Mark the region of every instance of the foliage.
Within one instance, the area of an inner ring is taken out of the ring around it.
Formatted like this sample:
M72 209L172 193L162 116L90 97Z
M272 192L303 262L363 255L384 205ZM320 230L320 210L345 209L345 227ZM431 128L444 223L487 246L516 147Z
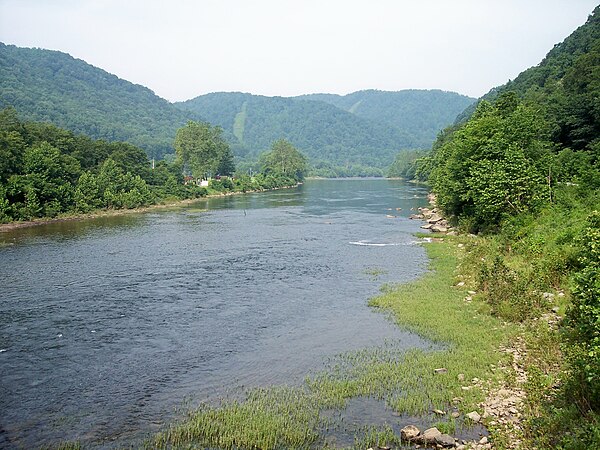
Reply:
M257 157L260 149L266 149L274 140L286 139L314 162L323 161L338 168L358 165L382 169L391 163L398 150L429 145L438 129L451 122L453 117L465 104L465 98L456 94L423 91L413 95L398 96L388 108L389 115L393 115L393 108L404 102L411 105L405 114L400 106L395 113L404 118L417 110L423 111L431 109L433 115L443 117L435 119L424 114L415 114L409 125L402 129L377 118L362 117L327 102L301 98L266 97L240 93L214 93L201 96L175 105L183 109L200 115L223 128L235 154L242 159L251 160ZM412 124L421 121L427 138L415 137ZM380 93L384 96L388 95L396 98L394 93ZM440 97L446 99L436 105Z
M190 173L197 178L206 178L219 174L219 169L223 169L224 175L228 175L234 172L233 159L227 143L222 136L222 129L219 127L214 127L207 123L203 122L199 122L189 121L185 126L177 130L174 145L177 160L183 167L185 171Z
M133 84L75 58L65 53L35 48L21 48L0 43L0 108L14 106L25 120L32 121L49 122L77 133L83 133L97 139L112 141L126 141L144 149L149 156L159 159L165 154L172 152L172 144L176 129L191 119L198 119L194 113L182 111L143 86Z
M395 158L393 163L388 168L387 175L385 176L392 178L401 178L407 180L413 180L417 179L418 161L427 154L422 150L406 150L398 153Z
M470 227L475 230L493 227L506 217L535 209L542 200L549 196L545 175L550 169L550 145L543 122L539 121L537 108L519 101L514 93L508 93L498 98L494 106L486 102L481 102L473 118L459 128L441 145L432 154L432 168L429 179L438 197L438 205L451 216L470 219Z
M578 395L576 399L582 404L585 409L591 408L597 411L600 409L600 215L599 211L594 211L588 219L587 227L583 231L579 240L581 249L579 257L580 269L573 274L572 304L568 311L569 338L573 348L569 349L569 355L575 371L575 378L578 382Z
M282 187L295 186L306 170L305 158L297 152L280 143L273 147L290 159L291 169L281 173L276 169L250 177L242 175L232 179L234 169L232 154L219 129L204 123L192 122L182 129L179 158L171 163L160 161L153 166L143 150L128 143L94 140L48 124L20 121L14 108L0 110L0 156L5 156L0 161L0 222L50 217L67 214L86 213L101 209L137 208L166 200L191 199L212 194L255 191ZM198 186L195 182L184 184L183 170L185 162L197 172L218 171L224 176L212 180L208 188Z
M412 136L416 146L426 148L430 146L439 131L453 122L457 115L474 102L472 98L455 93L438 90L405 90L394 92L389 92L377 90L364 90L342 96L331 94L312 94L298 97L302 99L326 102L360 117L379 123L389 125Z
M308 168L307 158L300 152L288 141L281 139L273 143L270 151L261 155L260 159L262 170L265 174L276 174L293 179L299 182L303 180Z

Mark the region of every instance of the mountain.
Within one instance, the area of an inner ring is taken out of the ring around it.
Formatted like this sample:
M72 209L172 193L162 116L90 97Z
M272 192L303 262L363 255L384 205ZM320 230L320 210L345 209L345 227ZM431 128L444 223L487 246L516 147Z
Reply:
M565 80L572 85L580 74L583 80L593 75L597 70L591 60L598 54L600 38L600 7L596 7L584 25L578 28L562 42L555 45L538 65L529 68L522 72L514 79L501 86L493 88L479 100L493 101L501 94L508 91L515 91L521 96L531 96L536 95L545 98L546 104L552 108L559 105L551 103L555 99L553 93L565 94L565 88L562 84ZM469 118L475 110L477 103L474 103L457 117L457 122L461 123ZM578 69L581 73L584 65L591 71L586 77L583 73L575 74Z
M222 127L234 137L233 147L236 154L243 157L254 157L269 147L273 141L284 137L313 160L322 160L341 165L351 163L382 167L391 163L395 154L401 149L414 148L417 144L410 134L396 129L388 125L364 119L327 103L290 98L261 96L243 93L213 93L175 104L183 110L193 112Z
M23 120L46 121L78 133L84 133L94 138L112 141L126 141L141 147L152 157L159 158L171 152L175 131L190 119L197 119L194 114L180 110L145 87L131 83L62 52L33 48L23 48L0 43L0 107L14 106Z
M0 107L13 106L24 121L49 122L75 132L110 141L125 141L143 148L149 156L158 159L171 152L176 130L190 120L204 120L223 127L236 155L250 161L278 139L285 138L310 157L313 163L348 167L361 165L382 168L390 164L398 150L429 147L437 132L452 121L457 112L472 100L461 95L439 91L407 91L397 92L363 91L345 96L321 94L294 98L268 97L239 93L213 93L180 103L173 104L159 97L147 88L127 81L62 52L33 48L21 48L0 43Z
M453 122L458 114L474 103L476 99L452 92L437 90L405 90L394 92L374 90L364 90L342 96L330 94L313 94L296 97L301 99L316 100L331 104L363 118L392 126L410 135L419 147L425 148L430 147L440 130Z
M197 113L212 123L220 125L234 137L234 147L237 155L252 156L265 149L275 140L284 137L314 160L325 160L338 165L353 163L382 167L391 163L395 154L402 149L429 147L439 131L452 122L458 113L475 100L458 94L439 91L414 91L386 92L373 90L358 92L344 96L329 94L314 94L291 98L257 96L244 93L216 93L204 95L176 104L179 108Z

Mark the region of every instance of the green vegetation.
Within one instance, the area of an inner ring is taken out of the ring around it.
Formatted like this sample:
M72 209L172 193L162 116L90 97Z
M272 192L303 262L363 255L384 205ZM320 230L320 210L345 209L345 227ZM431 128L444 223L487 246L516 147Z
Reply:
M284 387L251 390L244 401L228 401L219 406L206 405L190 413L188 418L159 434L148 443L148 447L171 448L187 448L191 446L219 447L224 449L243 448L310 448L314 445L327 446L318 432L331 424L320 414L323 409L343 408L349 398L368 396L383 399L398 412L429 415L433 408L448 410L454 404L464 413L476 409L483 396L481 388L470 381L475 378L499 379L503 375L493 369L505 358L498 350L498 345L509 340L516 329L495 318L478 312L477 304L464 303L465 288L455 288L454 272L457 264L457 248L446 243L434 243L427 246L433 270L417 281L394 289L387 289L383 295L372 300L372 305L392 312L394 319L401 325L440 345L442 349L401 351L392 346L376 349L369 349L342 355L332 361L328 370L307 379L304 385L296 388ZM366 445L400 442L390 429L369 429L357 437L355 448L364 449ZM441 428L452 430L455 426L455 418L436 419L432 413L431 419L438 421ZM447 368L447 373L437 374L434 369ZM463 374L466 381L460 381L458 374Z
M397 130L390 126L361 118L334 106L320 102L300 100L292 98L266 97L240 93L211 93L175 105L180 108L200 115L210 122L223 128L231 141L234 153L244 160L253 160L274 141L283 138L290 142L312 160L324 160L333 167L357 164L383 168L391 162L394 154L400 149L414 147L415 143L409 133Z
M526 448L600 448L600 280L600 169L598 155L600 132L596 103L600 93L600 10L598 6L585 25L551 50L540 65L527 70L514 81L496 90L463 117L462 121L440 134L429 155L415 160L413 165L417 175L428 179L437 198L438 205L463 231L480 233L481 237L467 247L468 255L462 269L489 314L512 323L521 323L526 350L527 390L526 422L523 436ZM566 317L555 326L555 311Z
M172 145L176 130L191 119L199 119L194 113L182 111L143 86L133 84L62 52L33 48L21 48L0 43L0 109L11 106L17 109L23 120L30 121L49 122L78 134L84 134L96 139L111 141L125 141L144 149L151 158L160 159L166 154L173 152Z
M231 140L234 153L246 161L256 158L258 150L265 148L276 139L285 138L309 157L313 166L310 175L327 177L346 176L382 176L384 168L392 162L393 156L398 150L429 146L440 129L450 123L458 112L462 111L473 99L456 94L439 91L406 91L398 92L362 91L343 97L320 94L294 98L266 97L240 93L215 93L205 95L177 104L180 108L191 111L222 127Z
M221 135L220 129L201 122L190 122L178 131L176 140L177 158L172 164L160 160L154 167L142 149L126 143L94 140L48 124L33 123L20 121L15 110L8 108L0 111L0 223L87 213L100 209L129 209L170 201L230 192L247 192L296 185L302 178L306 169L304 156L284 142L275 143L273 152L265 155L264 171L251 177L243 173L233 177L235 170L232 153ZM220 174L205 187L198 186L196 181L206 174ZM284 157L276 158L283 151L290 164L280 171L281 161L287 161ZM184 169L195 175L184 184ZM276 162L280 166L272 167Z
M382 124L386 124L406 133L412 137L416 148L429 148L440 130L452 123L458 114L473 103L475 99L452 92L447 92L439 90L405 90L394 92L374 90L364 90L342 96L331 94L314 94L302 96L298 98L328 103L363 118Z
M218 127L212 127L209 123L189 121L186 125L177 131L174 144L176 155L176 162L181 165L186 173L191 173L194 177L207 179L213 175L220 175L231 176L235 171L235 167L233 163L233 156L227 143L222 136L222 130Z
M298 182L303 181L308 168L307 158L290 143L283 139L273 143L270 151L261 155L260 160L262 172L266 174L275 174L279 176L292 179Z

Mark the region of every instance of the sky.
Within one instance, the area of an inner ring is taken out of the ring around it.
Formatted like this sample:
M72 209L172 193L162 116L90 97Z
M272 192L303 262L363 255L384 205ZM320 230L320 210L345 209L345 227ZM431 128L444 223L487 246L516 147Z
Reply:
M554 44L560 42L585 21L596 5L596 0L197 0L0 0L0 42L25 47L37 47L63 51L127 80L150 88L158 95L171 101L186 100L209 92L238 91L271 96L290 96L321 92L344 94L364 89L374 89L394 91L405 89L441 89L477 97L517 76L523 70L539 63Z

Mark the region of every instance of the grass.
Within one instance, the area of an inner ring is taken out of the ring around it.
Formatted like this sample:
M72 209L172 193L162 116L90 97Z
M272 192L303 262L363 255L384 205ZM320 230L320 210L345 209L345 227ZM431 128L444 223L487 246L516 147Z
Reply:
M514 327L479 311L477 302L465 303L466 288L454 287L458 247L455 238L444 241L427 244L432 269L417 281L394 288L386 288L382 295L369 301L372 306L392 313L393 319L402 327L429 339L435 345L429 349L403 351L391 345L344 354L333 359L326 370L307 379L302 387L274 387L251 390L244 401L226 401L218 406L206 405L190 413L186 419L169 427L147 443L147 447L165 448L212 447L224 449L304 449L328 446L319 436L319 430L328 425L320 414L323 409L343 408L349 398L369 396L384 400L398 413L416 415L431 414L432 409L448 410L456 403L463 413L475 410L485 394L471 382L474 378L495 382L504 375L494 370L504 356L497 350L500 345L507 342L516 331ZM356 449L366 442L395 442L390 429L369 429L356 438ZM454 430L455 420L444 416L437 419L441 428ZM437 374L436 368L447 368L447 373Z

